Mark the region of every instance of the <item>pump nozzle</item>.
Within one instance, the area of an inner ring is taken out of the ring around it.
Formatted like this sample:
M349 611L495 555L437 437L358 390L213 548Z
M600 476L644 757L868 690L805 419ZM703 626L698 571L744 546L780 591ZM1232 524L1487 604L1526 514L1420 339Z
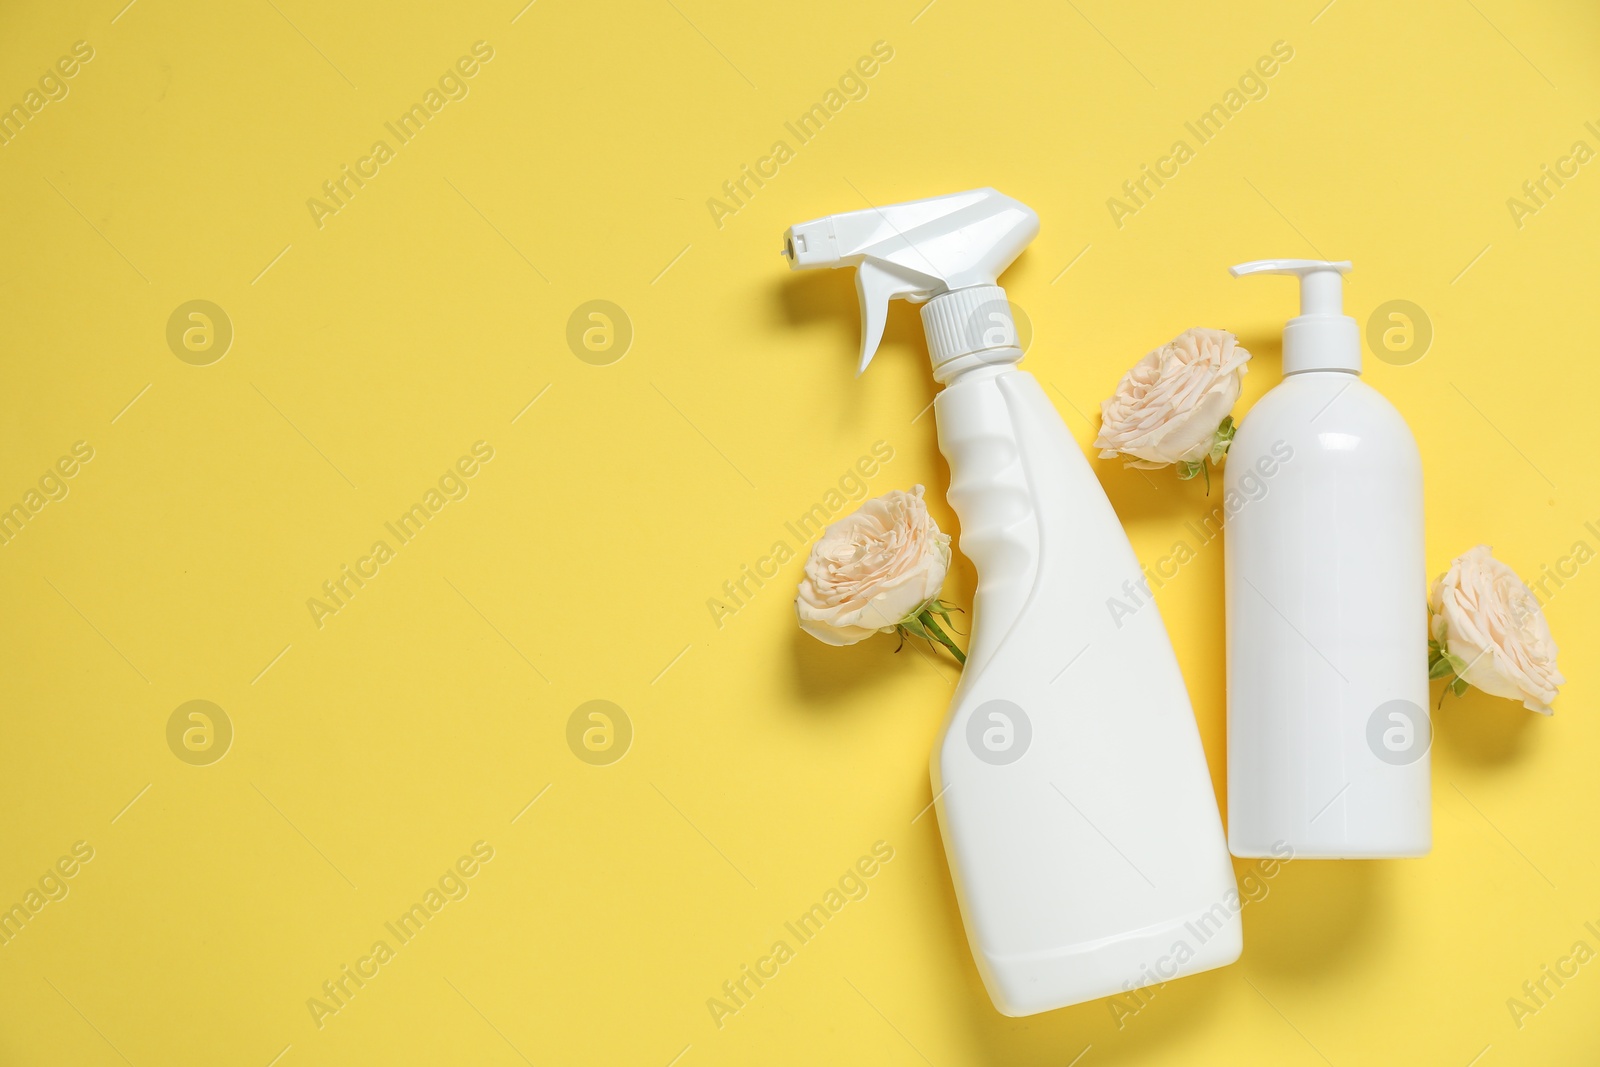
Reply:
M784 254L793 269L855 266L863 333L858 374L866 370L883 336L889 299L900 297L917 304L956 290L992 285L1039 231L1037 215L1029 208L989 187L950 195L828 216L791 227L784 236ZM969 353L943 349L933 352L935 365ZM937 344L930 333L930 350Z
M1287 323L1284 332L1283 367L1285 375L1310 370L1339 370L1360 373L1361 361L1358 329L1354 320L1343 314L1342 275L1352 269L1351 262L1295 259L1271 259L1247 262L1230 267L1230 273L1235 277L1256 274L1296 275L1300 280L1301 314Z

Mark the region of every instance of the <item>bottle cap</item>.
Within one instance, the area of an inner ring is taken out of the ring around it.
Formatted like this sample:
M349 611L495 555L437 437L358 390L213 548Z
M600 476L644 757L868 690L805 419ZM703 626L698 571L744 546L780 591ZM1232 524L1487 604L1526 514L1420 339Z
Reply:
M1281 274L1297 276L1300 280L1301 314L1287 323L1284 332L1282 364L1284 375L1313 370L1338 370L1359 374L1361 370L1361 352L1358 326L1354 319L1343 314L1342 275L1353 268L1349 261L1283 259L1254 261L1232 266L1229 272L1236 277L1252 274Z

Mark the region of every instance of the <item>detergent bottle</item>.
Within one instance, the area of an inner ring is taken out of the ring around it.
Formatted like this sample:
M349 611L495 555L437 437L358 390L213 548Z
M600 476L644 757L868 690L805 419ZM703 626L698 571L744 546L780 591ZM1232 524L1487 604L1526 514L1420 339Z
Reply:
M1129 583L1144 583L1139 561L1084 455L1035 378L1023 369L1012 312L997 279L1039 231L1038 217L1027 205L988 188L831 216L794 226L785 234L784 253L792 268L855 267L863 331L859 368L864 371L880 342L891 298L919 302L935 379L943 386L934 403L940 448L951 470L950 501L960 520L959 546L978 574L968 659L931 759L932 793L971 950L993 1003L1003 1015L1022 1016L1160 983L1232 962L1242 951L1240 901L1192 707L1159 611L1148 599L1130 615L1123 609Z

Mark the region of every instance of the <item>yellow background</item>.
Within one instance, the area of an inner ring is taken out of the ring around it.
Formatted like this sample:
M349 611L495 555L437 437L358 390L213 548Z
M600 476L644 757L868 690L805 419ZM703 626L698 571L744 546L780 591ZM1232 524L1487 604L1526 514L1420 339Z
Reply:
M1346 307L1361 322L1394 298L1417 303L1435 330L1428 355L1406 367L1367 358L1367 375L1411 420L1426 462L1429 572L1481 541L1531 579L1583 541L1600 548L1592 340L1600 164L1588 164L1519 229L1506 201L1600 122L1594 6L1478 0L1211 5L892 3L733 4L714 0L322 5L296 0L9 3L0 17L0 104L16 103L80 39L95 55L0 153L0 506L15 504L80 439L95 455L0 553L3 622L0 907L18 901L80 839L95 856L0 952L0 1063L17 1064L679 1063L1184 1064L1588 1064L1600 1059L1600 963L1587 966L1519 1029L1505 1003L1600 923L1592 663L1600 564L1585 566L1547 605L1570 681L1549 721L1477 693L1444 704L1434 749L1435 851L1418 862L1288 864L1247 909L1239 964L1169 985L1120 1027L1106 1001L1013 1021L992 1010L970 960L932 816L926 759L956 676L950 663L884 639L836 650L798 634L790 606L798 558L719 628L705 603L757 559L879 439L895 449L870 491L926 483L939 521L954 530L929 414L932 386L915 311L897 305L876 364L856 381L857 310L847 274L791 275L776 250L789 223L991 183L1038 210L1043 232L1003 281L1035 331L1028 360L1087 451L1096 405L1140 354L1194 324L1234 329L1256 356L1239 413L1278 380L1279 330L1296 305L1291 281L1228 278L1226 265L1262 255L1351 257ZM1211 543L1159 592L1221 793L1225 775L1221 544ZM705 1005L879 839L896 852L854 901L719 1030ZM480 439L495 449L469 488L319 629L306 605ZM495 857L321 1029L306 1005L480 839ZM1094 461L1141 557L1151 563L1218 501L1203 486ZM480 39L495 56L320 229L306 205ZM635 735L619 763L587 766L565 741L572 710L596 698L624 708ZM236 336L220 362L190 366L167 346L168 316L194 298L224 308ZM167 719L194 698L219 704L235 733L221 761L192 767L168 749ZM635 334L623 359L597 367L567 347L568 316L595 298L623 307ZM880 39L894 55L808 145L784 131ZM1280 40L1295 54L1204 147L1184 130ZM1182 137L1196 157L1119 229L1105 202ZM719 228L705 202L782 138L795 156ZM958 561L947 593L970 604L972 568Z

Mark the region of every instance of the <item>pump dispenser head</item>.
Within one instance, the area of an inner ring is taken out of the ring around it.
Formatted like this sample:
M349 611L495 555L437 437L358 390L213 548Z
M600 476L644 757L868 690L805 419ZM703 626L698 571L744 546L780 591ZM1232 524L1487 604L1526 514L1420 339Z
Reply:
M1335 370L1360 374L1361 358L1359 332L1355 320L1343 314L1342 275L1352 269L1350 261L1332 261L1285 259L1253 261L1233 266L1229 272L1236 277L1252 274L1281 274L1297 276L1300 280L1301 314L1289 321L1284 330L1283 371L1286 375L1310 370Z
M793 269L855 266L863 330L859 374L866 369L882 339L889 300L898 297L924 304L923 318L936 376L942 380L965 363L1014 361L1021 356L1008 306L996 280L1039 232L1038 216L1029 208L989 187L950 195L833 215L792 226L785 234L783 253Z

